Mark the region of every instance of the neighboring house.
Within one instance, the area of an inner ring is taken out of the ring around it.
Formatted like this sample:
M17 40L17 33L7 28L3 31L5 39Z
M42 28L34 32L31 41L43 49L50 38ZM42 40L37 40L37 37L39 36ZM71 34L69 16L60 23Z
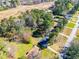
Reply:
M0 0L0 6L5 6L3 7L10 6L9 0Z
M24 5L29 4L36 4L44 2L52 1L54 0L20 0L20 4Z
M79 0L71 0L73 3L77 4L79 1Z
M34 2L31 0L20 0L20 4L22 5L31 4Z
M32 4L36 4L44 2L52 1L54 0L17 0L19 4L23 5ZM12 6L12 2L10 1L17 1L15 0L0 0L0 6L4 6L4 7L8 6ZM17 4L15 3L17 2L13 3L13 5Z
M0 6L7 7L16 7L17 3L16 4L16 0L0 0Z

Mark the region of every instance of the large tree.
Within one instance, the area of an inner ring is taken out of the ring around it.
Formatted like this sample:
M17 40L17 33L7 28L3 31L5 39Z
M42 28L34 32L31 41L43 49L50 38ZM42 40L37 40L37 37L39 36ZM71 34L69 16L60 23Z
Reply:
M66 49L64 57L66 59L79 59L79 41L72 43L72 45L68 48Z
M17 0L10 0L11 7L16 7L16 5L20 2Z
M53 12L55 15L59 15L62 14L68 10L70 10L71 9L73 5L71 1L69 0L59 0L55 1L55 9L54 7Z
M24 19L25 21L25 25L31 28L36 30L36 32L38 32L42 34L48 31L51 26L53 26L52 13L48 12L47 12L43 10L33 9L35 10L31 10L29 13L28 10L25 14L24 12L23 14L20 18Z

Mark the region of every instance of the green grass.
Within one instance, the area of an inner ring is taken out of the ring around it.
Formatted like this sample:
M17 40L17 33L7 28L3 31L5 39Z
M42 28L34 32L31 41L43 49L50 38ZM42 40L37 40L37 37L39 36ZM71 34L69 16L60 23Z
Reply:
M42 50L41 55L41 59L55 59L56 55L51 51L47 49L43 49L45 50Z
M0 55L0 59L9 59L6 57L8 56L2 53L4 52L0 52L1 54Z
M75 40L79 40L79 37L76 37Z
M74 42L79 42L79 37L75 37L74 40Z
M4 43L7 42L9 44L7 45L14 46L16 48L15 53L15 58L18 59L20 57L25 56L25 54L31 50L33 46L33 44L29 43L31 44L26 44L13 42L4 41L5 38L0 38L0 43ZM1 58L6 59L7 59L7 56L5 55L1 57L1 56L0 54L0 59L3 59Z
M16 54L15 55L16 59L20 57L25 56L25 54L31 50L33 45L32 44L28 44L18 43L12 42L9 44L11 44L15 46L16 46L17 50L16 49Z
M20 44L16 46L18 46L18 49L16 53L16 57L19 57L23 56L28 52L29 52L30 49L31 51L32 45L30 44L26 45L24 44Z
M68 22L67 27L72 28L74 28L75 24L73 23L69 23Z
M7 10L9 8L5 7L0 7L0 11Z

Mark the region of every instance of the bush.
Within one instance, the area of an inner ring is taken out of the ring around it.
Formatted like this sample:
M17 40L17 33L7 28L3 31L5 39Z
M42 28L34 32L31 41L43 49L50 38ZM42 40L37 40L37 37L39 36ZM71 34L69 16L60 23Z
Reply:
M39 30L37 30L33 32L32 36L35 37L41 37L42 35Z

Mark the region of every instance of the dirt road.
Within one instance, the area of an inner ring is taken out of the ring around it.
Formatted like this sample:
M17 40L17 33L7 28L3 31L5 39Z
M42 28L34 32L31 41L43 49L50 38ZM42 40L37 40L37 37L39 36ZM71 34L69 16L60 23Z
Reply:
M43 3L34 5L23 5L25 6L22 5L15 8L10 9L3 11L0 12L0 19L7 18L11 16L15 16L15 17L19 15L21 11L22 12L23 12L27 10L36 9L47 9L53 5L55 3L53 2L47 2Z

